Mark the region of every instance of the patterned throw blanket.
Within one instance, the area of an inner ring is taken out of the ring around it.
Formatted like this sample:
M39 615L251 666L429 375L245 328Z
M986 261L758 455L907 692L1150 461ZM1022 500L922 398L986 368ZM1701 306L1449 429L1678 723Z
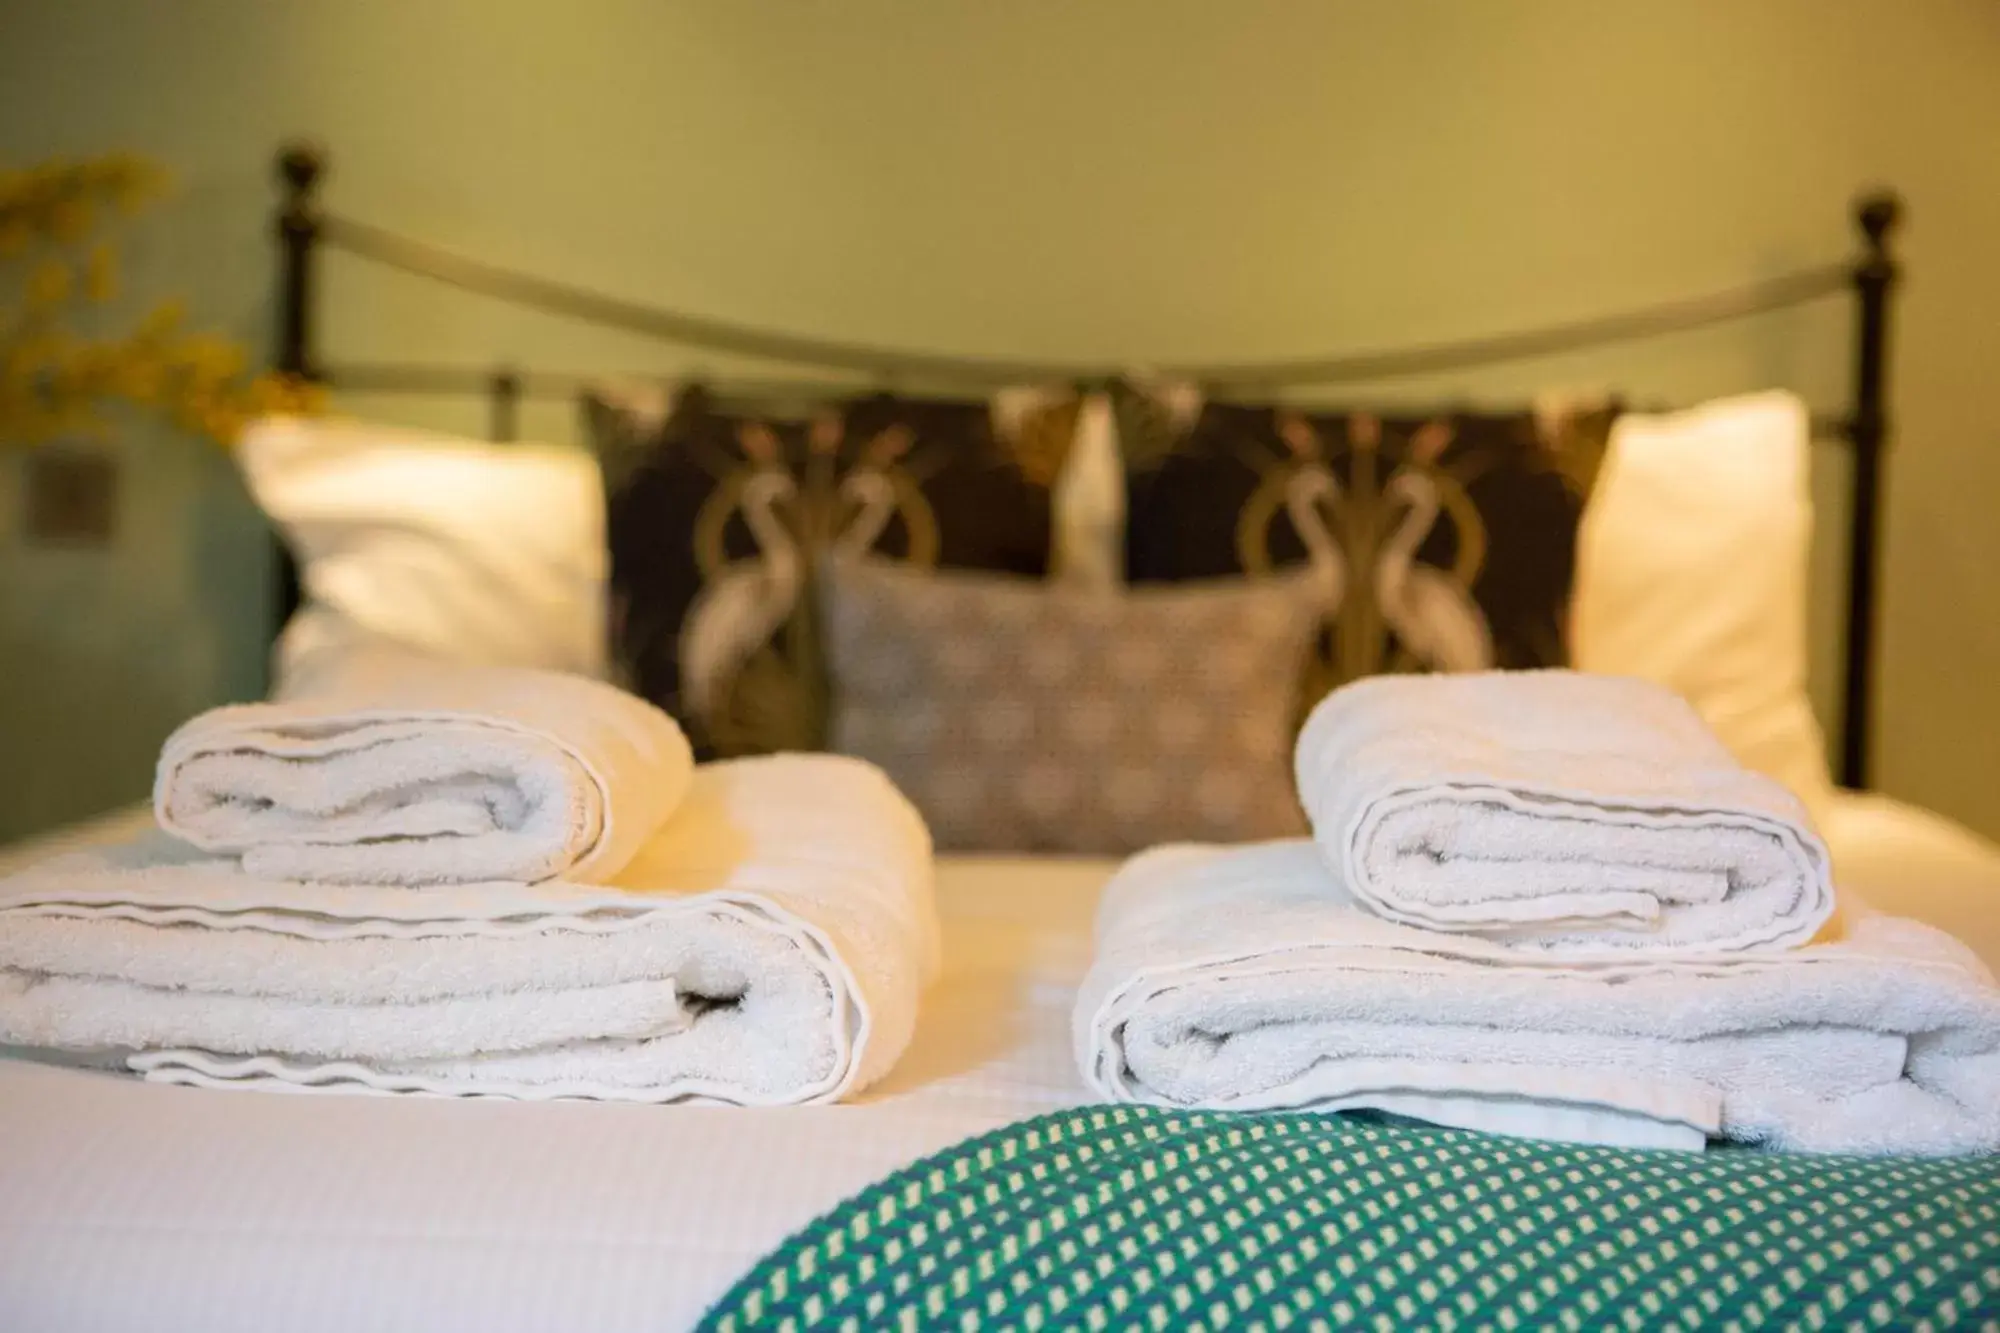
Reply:
M795 1235L740 1280L703 1323L708 1330L955 1330L1883 1328L2000 1329L2000 1159L1865 1159L1783 1155L1731 1148L1696 1154L1575 1146L1311 1114L1246 1116L1095 1107L1029 1120L953 1147L876 1184Z

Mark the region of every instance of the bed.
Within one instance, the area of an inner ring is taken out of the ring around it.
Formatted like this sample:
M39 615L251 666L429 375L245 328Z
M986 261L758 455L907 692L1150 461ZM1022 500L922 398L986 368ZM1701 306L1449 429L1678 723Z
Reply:
M759 1111L204 1093L12 1060L0 1070L0 1307L20 1329L384 1330L654 1330L687 1327L761 1255L835 1203L916 1158L1009 1123L1086 1101L1070 1049L1070 1003L1089 959L1089 923L1109 862L954 857L940 868L947 973L928 997L915 1043L889 1078L851 1105ZM2000 967L2000 850L1933 815L1877 796L1844 796L1826 831L1850 891L1956 931ZM81 836L109 838L147 821L141 810L96 825Z
M827 1208L918 1157L998 1127L1086 1101L1070 1048L1070 1006L1089 957L1091 915L1114 862L1097 858L946 856L939 865L946 971L926 1000L915 1043L888 1078L847 1106L740 1111L567 1103L212 1094L133 1081L97 1070L6 1058L0 1069L0 1322L19 1329L658 1329L690 1326L756 1259ZM1841 775L1847 788L1865 787L1877 500L1885 419L1882 395L1892 207L1877 200L1863 208L1864 258L1718 298L1568 328L1411 353L1242 370L1245 379L1370 380L1403 368L1446 367L1691 326L1859 287L1858 376L1851 418L1831 427L1857 449ZM865 372L876 356L693 321L491 270L318 211L319 158L293 149L282 158L280 367L346 387L489 393L497 438L509 437L522 393L573 393L571 378L417 367L324 367L312 341L313 247L326 241L556 311L698 344ZM1948 821L1881 796L1847 790L1821 816L1844 891L1953 931L2000 969L2000 850ZM60 849L116 839L148 824L149 811L135 809L40 839L0 856L0 873ZM288 613L299 597L295 576L280 596Z

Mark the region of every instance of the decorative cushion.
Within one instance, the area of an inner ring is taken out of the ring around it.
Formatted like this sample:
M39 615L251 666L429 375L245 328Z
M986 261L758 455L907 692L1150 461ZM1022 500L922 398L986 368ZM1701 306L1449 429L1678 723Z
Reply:
M1318 568L1337 594L1316 655L1315 692L1381 671L1525 668L1566 664L1565 619L1573 579L1576 528L1614 412L1604 405L1547 407L1522 413L1386 417L1209 402L1195 407L1125 385L1118 394L1121 443L1128 472L1127 566L1133 583L1210 578L1306 565Z
M281 633L274 659L274 694L285 695L317 663L357 647L388 644L463 663L550 669L594 676L608 674L604 643L605 555L603 493L595 460L584 450L524 443L499 445L443 434L340 419L275 417L252 423L234 452L248 487L298 558L304 603Z
M593 393L584 402L587 425L605 464L613 657L626 685L679 718L704 756L822 748L825 728L825 674L811 589L817 561L833 550L879 553L916 566L942 565L1041 575L1050 562L1050 484L1061 468L1068 437L1042 413L1028 413L1016 431L996 432L988 403L874 396L780 411L728 409L698 385L671 395Z
M878 561L842 559L822 569L832 693L832 748L880 765L925 815L940 849L1116 855L1171 840L1236 841L1296 835L1305 830L1291 775L1291 744L1300 709L1301 668L1323 611L1321 585L1309 572L1107 595L991 575L931 573Z

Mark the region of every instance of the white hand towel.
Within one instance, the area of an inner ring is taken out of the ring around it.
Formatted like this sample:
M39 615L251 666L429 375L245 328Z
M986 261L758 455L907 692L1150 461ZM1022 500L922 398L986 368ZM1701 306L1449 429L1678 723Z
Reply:
M0 1043L32 1047L128 1052L132 1067L159 1081L457 1094L774 1104L835 1101L883 1075L910 1040L920 991L939 966L929 837L916 813L877 769L833 756L783 756L702 766L682 807L610 886L500 883L409 889L265 880L157 834L119 848L71 855L0 882Z
M617 874L681 802L692 770L691 749L676 722L652 705L604 683L564 673L451 665L385 649L342 654L285 702L227 706L199 715L178 729L164 745L155 786L155 812L163 829L207 851L241 855L246 873L260 879L415 885L494 880L604 882Z
M1775 781L1743 769L1680 697L1641 680L1559 671L1373 677L1338 689L1316 706L1298 740L1295 765L1300 794L1318 842L1358 898L1392 921L1439 930L1478 932L1571 957L1633 950L1709 952L1801 945L1830 917L1834 904L1828 854L1799 799Z
M1979 961L1953 939L1914 922L1854 912L1837 939L1796 951L1581 965L1536 960L1479 937L1422 931L1383 920L1357 903L1306 840L1228 848L1161 847L1127 862L1107 890L1099 911L1095 958L1075 1009L1074 1044L1092 1090L1110 1100L1213 1109L1372 1108L1467 1128L1566 1139L1657 1146L1697 1146L1710 1136L1818 1151L1943 1154L2000 1150L2000 994Z

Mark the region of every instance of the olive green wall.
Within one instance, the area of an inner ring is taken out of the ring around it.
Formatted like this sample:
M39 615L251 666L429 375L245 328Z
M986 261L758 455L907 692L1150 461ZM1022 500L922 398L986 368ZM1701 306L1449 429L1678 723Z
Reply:
M184 187L135 255L142 287L183 290L208 324L260 339L268 317L267 161L281 137L309 131L335 152L331 199L349 213L575 282L786 329L952 350L1142 360L1286 355L1474 333L1687 294L1847 253L1850 192L1893 182L1912 205L1894 387L1900 416L1888 511L1880 762L1882 785L2000 834L2000 521L2000 6L1989 0L1382 1L1375 3L847 0L843 3L467 0L0 0L0 162L129 147L165 160ZM0 835L138 796L158 737L186 711L258 687L265 548L225 464L198 446L143 436L129 441L124 528L110 553L48 552L20 544L14 466L0 463ZM1618 383L1642 397L1684 399L1784 381L1837 409L1845 381L1845 308L1827 309L1594 358L1556 360L1442 387L1499 395L1550 384ZM672 356L338 264L328 270L330 351L452 359L495 355L580 368L664 367ZM478 412L441 403L348 405L477 429ZM1841 522L1839 457L1826 451L1818 483L1829 527ZM1816 691L1830 700L1836 644L1820 614ZM1820 611L1830 611L1839 550L1823 542ZM552 409L529 426L567 436L567 415Z

